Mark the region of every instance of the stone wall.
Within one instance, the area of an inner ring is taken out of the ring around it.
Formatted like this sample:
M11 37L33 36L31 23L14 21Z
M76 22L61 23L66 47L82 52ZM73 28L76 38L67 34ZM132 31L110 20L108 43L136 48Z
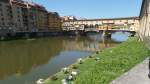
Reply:
M143 37L149 37L150 35L150 0L143 0L140 14L140 27L139 31L138 31L140 36Z
M140 28L138 32L141 39L141 40L145 41L146 44L149 49L150 49L150 0L143 0L141 8L140 17L139 16L140 22Z

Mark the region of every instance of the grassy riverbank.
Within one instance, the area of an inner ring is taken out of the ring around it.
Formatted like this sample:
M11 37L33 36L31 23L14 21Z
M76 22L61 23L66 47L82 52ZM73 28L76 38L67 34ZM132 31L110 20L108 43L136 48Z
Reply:
M73 84L108 84L117 77L118 77L122 74L126 72L133 67L138 63L142 62L143 60L149 56L149 52L147 48L145 46L143 42L139 42L136 38L130 38L129 40L113 48L106 49L101 52L98 53L93 56L95 57L91 57L85 58L83 64L80 64L76 63L72 65L71 64L70 69L72 66L78 70L79 70L79 74L73 82L75 83ZM64 74L63 72L60 72L56 74L56 76L51 77L53 78L49 78L44 82L47 84L61 84L61 80L65 78L68 74ZM98 61L95 60L95 58L100 58L100 60ZM55 80L56 79L58 80Z

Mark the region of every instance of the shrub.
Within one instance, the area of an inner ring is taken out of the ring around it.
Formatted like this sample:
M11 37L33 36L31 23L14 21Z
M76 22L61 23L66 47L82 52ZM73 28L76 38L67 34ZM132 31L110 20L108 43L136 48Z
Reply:
M53 75L51 78L51 80L58 80L58 76L57 75Z
M78 65L76 64L74 64L70 67L73 69L78 69Z

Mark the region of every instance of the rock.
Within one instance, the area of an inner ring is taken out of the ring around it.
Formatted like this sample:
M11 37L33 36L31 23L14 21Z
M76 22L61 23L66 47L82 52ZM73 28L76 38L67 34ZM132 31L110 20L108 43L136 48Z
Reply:
M66 68L62 68L62 72L66 73L64 74L69 73L69 68L65 67Z
M71 74L72 76L76 76L78 73L79 72L72 71Z
M95 60L98 61L101 59L98 57L96 57Z
M67 82L63 82L65 83L61 83L63 84L67 84Z
M66 80L68 81L72 81L73 80L73 76L72 75L68 75L70 76L67 76Z
M62 79L64 80L61 80L62 84L67 84L66 79Z
M83 59L81 58L79 58L78 61L79 64L82 64L83 63Z
M69 75L71 76L68 76L68 79L71 80L73 79L73 76Z
M35 83L40 84L44 84L44 80L42 79L40 79Z

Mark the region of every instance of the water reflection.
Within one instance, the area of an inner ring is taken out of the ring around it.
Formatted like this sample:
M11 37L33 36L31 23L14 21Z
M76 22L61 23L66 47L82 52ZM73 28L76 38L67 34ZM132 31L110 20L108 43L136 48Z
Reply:
M114 46L122 41L126 40L126 39L128 35L126 32L124 38L121 38L117 36L124 35L123 33L119 33L118 35L113 34L112 39L107 39L102 37L102 35L98 33L99 34L93 34L86 37L80 37L82 36L76 37L52 37L40 39L30 40L22 40L6 42L1 42L0 45L0 84L34 84L37 79L40 78L47 78L48 76L53 74L57 72L63 67L67 66L70 64L75 62L77 58L84 57L89 55L94 51L101 50L105 48Z
M31 41L24 41L6 42L0 43L0 77L1 79L10 75L14 74L18 74L20 75L28 73L31 70L42 64L44 64L48 62L51 57L56 55L60 52L62 48L62 44L61 40L55 40L55 38L52 38L52 40L46 39ZM57 47L58 46L60 47Z
M71 51L71 50L84 51L92 51L103 50L105 48L113 46L117 44L117 43L121 43L116 41L111 40L111 38L106 38L100 37L103 35L93 35L93 36L78 38L70 38L73 40L63 40L63 45L68 45L63 47L65 51L66 50Z
M112 34L112 39L113 41L122 42L127 40L129 36L133 35L132 34L128 32L114 32L116 33Z

